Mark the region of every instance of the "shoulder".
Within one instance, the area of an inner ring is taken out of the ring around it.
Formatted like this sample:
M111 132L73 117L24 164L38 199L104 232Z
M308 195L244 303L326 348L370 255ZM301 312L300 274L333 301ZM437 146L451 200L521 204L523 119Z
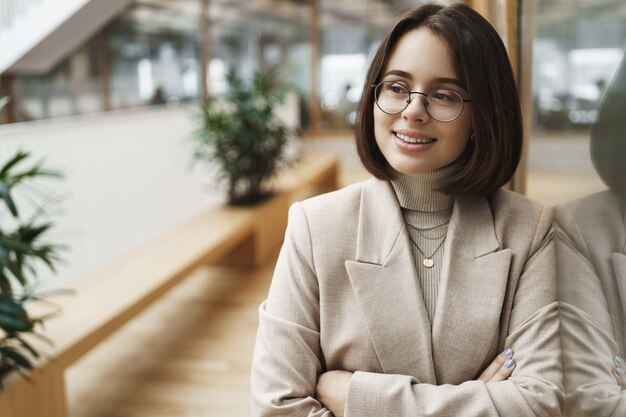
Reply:
M355 183L338 190L313 197L294 204L300 206L306 212L309 217L314 217L319 215L323 215L327 216L331 213L336 214L348 212L351 213L359 207L362 192L365 182Z
M504 216L508 217L517 216L525 212L525 215L521 217L530 219L539 217L543 214L551 215L552 211L550 207L540 202L527 197L513 191L503 189L499 189L487 197L495 216Z
M507 224L511 227L520 228L545 227L551 227L553 220L553 211L551 207L542 203L512 191L501 189L491 194L487 198L490 206L496 223Z
M583 220L592 216L607 216L612 217L619 216L619 202L615 193L609 190L605 190L597 193L556 205L554 209L556 222L565 223L572 221Z
M525 252L533 253L553 239L553 211L551 207L512 191L501 189L489 195L487 199L493 215L496 232L501 243L507 247L517 247Z
M577 247L580 251L585 252L600 249L610 251L620 250L623 244L624 232L622 217L622 207L616 194L609 190L593 194L555 206L555 221L559 235L564 241Z
M357 227L360 208L361 196L365 183L356 183L335 191L315 196L292 204L289 210L289 228L300 228L304 226L309 234L324 235L335 230L344 229L348 227Z

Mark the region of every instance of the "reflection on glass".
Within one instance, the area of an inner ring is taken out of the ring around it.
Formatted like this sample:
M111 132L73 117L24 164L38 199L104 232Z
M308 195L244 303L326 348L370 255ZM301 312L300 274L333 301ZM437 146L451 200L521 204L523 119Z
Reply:
M608 89L598 112L597 121L591 132L591 154L595 168L609 189L557 206L555 210L557 231L557 253L561 322L561 336L566 397L564 414L568 416L626 416L626 365L623 358L626 353L626 233L624 218L626 211L626 137L626 119L623 114L626 103L626 59Z
M570 0L537 1L536 26L536 35L533 45L533 126L529 148L529 158L528 195L548 203L557 203L580 197L601 190L604 186L594 170L588 156L589 134L608 85L616 72L626 44L626 3L620 0L610 0L599 2L577 2L575 7Z

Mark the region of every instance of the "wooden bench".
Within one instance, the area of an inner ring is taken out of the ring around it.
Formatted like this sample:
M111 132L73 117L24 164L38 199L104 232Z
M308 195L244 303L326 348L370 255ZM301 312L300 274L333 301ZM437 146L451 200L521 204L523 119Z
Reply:
M46 324L45 334L55 342L54 347L49 350L50 360L31 373L32 384L13 375L6 383L5 389L0 392L0 417L64 417L68 416L64 377L65 370L117 330L140 313L198 267L207 264L231 264L260 265L282 241L287 221L287 211L291 202L306 196L337 189L338 160L334 155L309 154L279 175L274 184L275 196L256 207L235 207L223 206L205 213L167 234L149 243L116 262L80 280L75 286L77 296L62 300L63 312L59 318L49 320Z

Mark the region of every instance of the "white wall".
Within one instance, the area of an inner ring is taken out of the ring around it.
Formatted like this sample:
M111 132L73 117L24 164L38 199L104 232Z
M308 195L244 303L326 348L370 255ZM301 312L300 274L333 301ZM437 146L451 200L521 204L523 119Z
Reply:
M53 280L47 271L43 274L45 286L64 286L156 236L160 235L202 211L223 202L222 194L212 187L214 175L198 164L190 168L191 155L190 138L196 126L193 117L194 108L169 109L164 107L122 111L112 113L0 126L0 164L7 160L19 148L33 152L33 161L46 158L46 166L62 170L66 176L63 181L50 181L37 186L62 197L61 203L49 205L57 226L50 233L51 240L69 245L69 250L63 253L65 264ZM6 216L2 206L0 216Z
M131 4L133 0L41 0L37 1L27 0L13 0L12 3L19 3L24 12L14 17L10 26L0 26L0 73L9 70L18 73L30 72L35 73L46 73L62 59L85 42L126 7Z

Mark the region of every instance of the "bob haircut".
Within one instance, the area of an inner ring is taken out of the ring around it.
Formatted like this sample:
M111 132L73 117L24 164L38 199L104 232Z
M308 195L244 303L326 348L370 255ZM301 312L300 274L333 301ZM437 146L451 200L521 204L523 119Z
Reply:
M356 126L356 141L358 154L366 169L378 179L392 180L398 174L388 163L376 143L374 131L374 113L375 99L372 86L380 82L395 47L402 36L412 30L423 27L427 28L442 38L448 46L454 68L469 94L473 111L472 124L473 140L468 141L468 145L460 158L463 162L460 168L442 181L440 190L451 195L468 194L486 195L496 190L511 179L520 161L523 137L522 119L517 88L506 50L496 30L478 13L466 6L457 3L447 7L441 5L427 4L407 12L384 38L369 67L358 111Z
M624 135L626 131L626 119L623 112L626 107L626 57L624 57L608 89L598 112L598 116L591 132L591 158L596 171L606 185L621 196L622 200L626 203L626 165L624 159L626 155L626 139Z

